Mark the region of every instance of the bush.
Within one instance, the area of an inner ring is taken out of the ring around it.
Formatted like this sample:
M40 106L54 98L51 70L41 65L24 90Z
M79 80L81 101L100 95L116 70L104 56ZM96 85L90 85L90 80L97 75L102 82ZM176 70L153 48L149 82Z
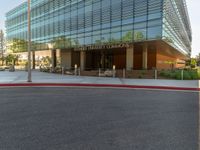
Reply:
M175 79L180 80L181 80L181 74L182 73L178 72L177 71Z
M200 67L199 69L198 67L197 72L198 79L200 79Z
M191 80L191 73L187 71L184 71L183 79L186 80Z
M184 80L189 80L194 79L192 80L200 79L200 69L194 70L195 69L190 70L192 69L184 69L183 76ZM182 78L181 74L181 70L171 70L173 71L167 70L162 70L159 75L164 77L174 79L181 80Z
M165 75L164 71L162 71L158 74L161 76L164 76Z
M139 75L138 78L141 79L144 77L141 75Z
M50 67L42 66L41 68L40 66L40 71L43 72L50 72Z
M0 66L0 71L5 71L5 68L1 67Z
M60 67L55 67L55 71L54 69L55 73L61 73L62 72L62 68Z
M164 71L164 76L166 77L170 77L170 71Z
M146 73L146 71L144 70L140 72L142 73L140 74L145 75Z
M190 71L191 79L195 80L200 78L198 76L198 71L196 70L197 71L191 71L191 73Z

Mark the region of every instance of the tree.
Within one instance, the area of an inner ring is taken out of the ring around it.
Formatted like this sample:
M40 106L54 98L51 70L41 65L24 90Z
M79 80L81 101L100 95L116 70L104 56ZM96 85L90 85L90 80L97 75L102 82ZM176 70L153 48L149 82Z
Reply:
M0 58L1 64L3 66L4 66L5 56L3 54Z
M66 38L65 36L59 36L61 37L54 38L51 43L53 44L55 49L59 49L68 48L71 46L72 42L70 38Z
M197 64L197 62L195 58L191 58L190 62L190 66L193 68L195 68Z
M5 57L6 65L13 63L14 57L14 55L10 54Z
M51 58L48 56L44 57L42 57L41 62L42 65L46 67L49 67L52 62Z
M133 35L132 31L127 32L122 38L122 41L125 42L131 42L132 40L132 35Z
M14 55L14 60L13 58L14 64L14 65L17 64L18 66L18 60L19 62L20 55Z
M11 54L7 55L4 59L6 61L6 65L10 64L9 65L11 64L14 65L16 64L16 61L17 63L19 59L19 55Z
M198 66L200 65L200 52L196 57L196 61Z
M144 34L142 32L138 31L134 33L134 39L135 41L139 40L143 40L144 38Z
M9 49L12 53L25 52L27 51L27 47L28 43L26 40L14 38L15 39L10 40L9 43L9 48L8 46Z
M0 30L0 59L2 63L2 67L4 64L4 60L5 46L5 39L3 30Z

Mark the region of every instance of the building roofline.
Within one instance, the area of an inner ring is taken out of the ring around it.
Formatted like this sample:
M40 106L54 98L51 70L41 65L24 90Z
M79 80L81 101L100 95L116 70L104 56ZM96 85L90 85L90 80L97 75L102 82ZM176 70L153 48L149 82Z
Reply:
M5 15L6 17L11 14L15 11L21 7L25 6L26 4L27 6L27 2L24 2L20 4L9 11L8 12L7 11Z

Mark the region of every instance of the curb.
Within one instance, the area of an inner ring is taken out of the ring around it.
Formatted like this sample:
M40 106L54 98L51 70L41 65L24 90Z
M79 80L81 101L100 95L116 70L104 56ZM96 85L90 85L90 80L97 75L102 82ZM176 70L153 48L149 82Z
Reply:
M196 88L182 87L162 86L155 86L131 85L113 84L88 84L82 83L84 84L78 83L6 83L4 84L0 84L0 87L97 87L114 88L122 88L139 89L146 89L163 90L172 90L189 91L200 91L200 88Z

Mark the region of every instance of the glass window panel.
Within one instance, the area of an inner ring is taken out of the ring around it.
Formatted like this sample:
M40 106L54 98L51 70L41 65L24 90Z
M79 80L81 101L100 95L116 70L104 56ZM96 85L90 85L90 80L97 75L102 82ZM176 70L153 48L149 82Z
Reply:
M148 28L148 39L156 39L161 38L161 26L158 26L154 27Z
M107 28L109 28L111 25L111 23L105 23L107 24L102 24L102 29Z
M135 17L134 22L140 22L148 20L147 19L147 15L143 15L145 16L139 16Z
M78 38L78 41L79 45L84 45L85 43L84 42L84 38Z
M130 18L122 20L122 25L131 24L133 23L133 18Z
M101 39L102 43L106 43L110 42L110 34L102 34L102 35Z
M144 29L135 29L134 32L134 41L136 41L145 40L146 38L146 28Z
M143 28L145 28L147 24L147 22L142 22L138 23L135 23L134 25L134 29Z
M100 35L91 36L93 37L92 41L93 39L93 44L100 44L101 42L101 36Z
M114 21L116 22L112 22L112 27L121 25L121 21Z
M152 20L148 21L148 27L155 26L156 26L160 25L161 27L162 23L161 19L157 19L159 20Z
M110 33L110 29L104 29L103 31L102 29L102 34Z
M117 43L121 41L121 32L114 32L116 33L111 33L111 41L109 42L113 43Z
M159 13L149 14L148 17L149 21L150 19L154 19L161 18L161 12L157 12Z
M121 26L119 27L115 27L111 28L111 32L121 32Z
M132 42L133 40L133 31L126 31L122 32L122 42Z
M89 37L85 37L85 45L91 45L92 43L92 37L90 35Z
M132 30L133 30L133 24L128 24L130 25L123 25L122 28L123 31Z

